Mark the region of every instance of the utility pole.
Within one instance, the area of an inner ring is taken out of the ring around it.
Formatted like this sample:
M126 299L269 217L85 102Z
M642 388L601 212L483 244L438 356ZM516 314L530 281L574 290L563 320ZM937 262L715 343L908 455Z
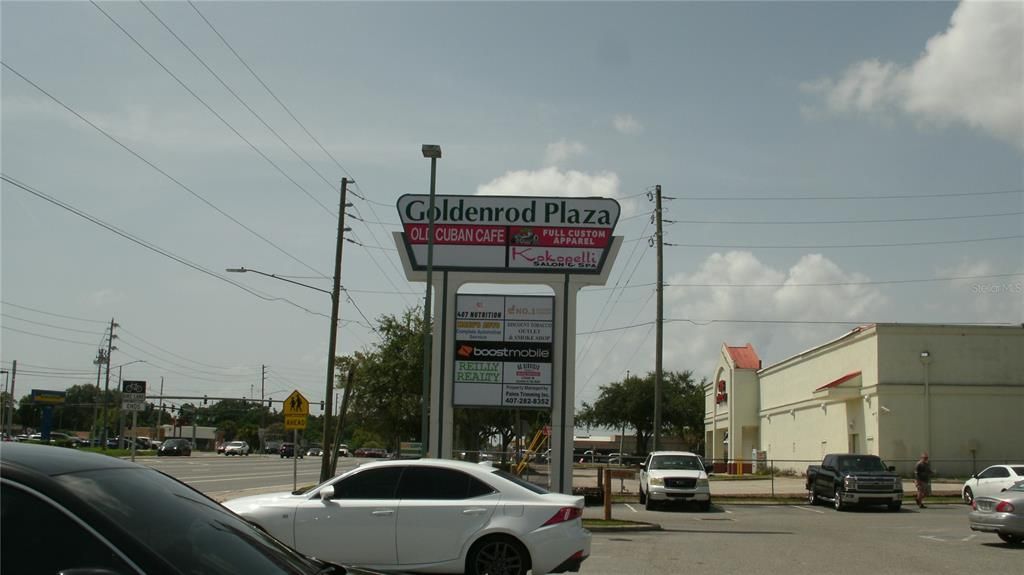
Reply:
M265 420L268 409L263 409L263 403L265 400L266 364L261 364L261 417L259 435L260 442L259 451L261 453L265 453L266 449L266 433L265 429L266 425Z
M266 371L266 365L262 363L261 368L261 404L265 399L265 393Z
M160 441L164 441L160 438L160 431L161 419L163 408L163 403L164 377L161 375L160 394L161 398L159 404L159 408L157 414L157 423L155 433L155 439Z
M112 350L116 349L112 344L114 337L115 339L114 330L118 326L112 317L109 329L108 338L108 343L105 357L106 371L105 385L103 401L102 421L101 444L102 450L106 451L107 435L107 423L110 373L110 362Z
M662 203L661 186L656 184L656 205L655 212L656 222L657 260L656 315L656 340L654 406L653 447L655 451L660 450L660 444L662 404L663 352L663 247L662 224Z
M16 370L17 364L16 360L12 360L12 367L10 373L10 399L11 403L9 408L8 417L6 423L8 436L13 437L12 429L13 425L13 419L15 403L16 403L15 397L15 390Z
M333 393L335 373L337 334L339 315L339 304L341 285L340 281L343 252L345 225L345 211L348 206L347 199L347 187L350 180L342 177L341 183L335 263L333 287L331 294L332 306L328 353L328 360L325 395L324 399L325 405L323 414L324 420L322 438L324 453L331 453L332 448L330 430L330 422L333 411ZM322 462L320 481L325 481L331 477L331 458L324 456Z

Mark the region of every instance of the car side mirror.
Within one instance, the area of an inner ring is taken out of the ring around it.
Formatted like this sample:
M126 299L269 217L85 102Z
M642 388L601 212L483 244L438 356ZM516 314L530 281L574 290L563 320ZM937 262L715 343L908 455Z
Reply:
M895 472L896 470L895 466L890 466L887 468L889 472Z
M321 500L325 502L330 500L334 498L335 492L333 485L329 485L322 488L319 493Z
M709 469L705 469L705 472L708 477L710 477L714 475L714 473L713 469L707 468Z

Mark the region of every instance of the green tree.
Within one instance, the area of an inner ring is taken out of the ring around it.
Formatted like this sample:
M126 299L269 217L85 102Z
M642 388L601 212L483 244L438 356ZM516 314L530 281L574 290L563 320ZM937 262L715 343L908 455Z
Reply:
M578 424L619 429L625 427L632 428L636 435L636 453L647 453L654 426L654 373L650 372L641 378L634 376L602 386L600 395L593 405L584 402L582 409L575 415ZM693 382L691 371L675 372L663 372L661 433L671 432L690 437L703 437L704 404L703 384Z
M386 315L379 317L377 332L382 340L373 351L357 352L354 356L340 358L342 365L359 364L354 383L354 391L349 407L356 425L365 432L379 436L386 441L389 448L396 451L400 442L420 438L423 353L422 337L423 321L420 312L414 308L403 313L401 317Z

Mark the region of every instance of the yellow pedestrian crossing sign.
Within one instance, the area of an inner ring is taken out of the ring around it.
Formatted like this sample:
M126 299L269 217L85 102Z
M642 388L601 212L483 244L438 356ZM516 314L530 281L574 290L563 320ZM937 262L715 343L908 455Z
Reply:
M298 390L294 390L284 402L283 412L286 430L300 429L305 429L307 425L307 419L309 412L309 402Z

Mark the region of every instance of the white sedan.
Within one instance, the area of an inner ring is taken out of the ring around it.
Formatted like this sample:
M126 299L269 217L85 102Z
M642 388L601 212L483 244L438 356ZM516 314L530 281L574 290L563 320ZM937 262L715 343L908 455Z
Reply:
M250 446L244 441L232 441L225 446L224 453L227 456L233 455L244 456L248 456L250 452Z
M590 553L591 535L582 525L584 498L554 493L489 466L449 460L423 459L370 462L301 494L281 493L228 500L224 505L306 555L375 569L438 573L463 573L471 575L525 575L530 569L535 574L578 570Z
M691 452L657 451L649 454L641 468L639 484L640 502L644 504L646 509L651 510L658 503L683 502L696 502L703 511L710 510L711 498L708 476L699 457Z
M963 484L962 491L962 498L965 503L970 504L978 497L998 497L1001 491L1010 487L1024 478L1024 464L1010 464L1006 465L993 465L974 475Z

